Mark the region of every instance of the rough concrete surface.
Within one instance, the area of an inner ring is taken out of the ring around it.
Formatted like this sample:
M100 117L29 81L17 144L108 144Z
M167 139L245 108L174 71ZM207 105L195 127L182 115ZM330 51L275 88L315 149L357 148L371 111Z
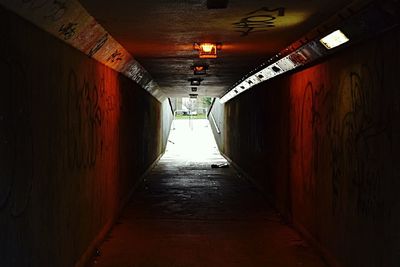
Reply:
M278 209L290 219L318 244L332 262L340 266L387 267L399 267L400 230L399 170L400 130L400 101L398 76L400 32L397 28L380 36L341 52L321 63L291 75L287 75L261 85L228 102L225 107L224 153L237 164L271 195Z
M326 62L294 75L290 77L291 123L290 131L291 141L291 172L293 215L295 221L303 226L345 266L386 267L395 267L400 265L399 249L400 245L400 211L398 190L400 186L399 152L400 146L400 102L398 66L400 62L400 31L397 29L391 32L342 53Z
M159 156L162 150L161 104L130 80L84 55L18 17L0 8L0 30L2 37L0 44L0 79L1 83L0 98L0 265L5 267L28 266L44 266L71 267L75 264L103 228L112 222L132 188L146 168Z
M169 143L166 154L146 178L145 181L135 193L113 229L99 249L99 256L93 259L91 267L120 267L124 266L157 267L223 266L236 267L292 267L296 266L321 267L326 266L307 243L293 230L284 224L258 191L232 168L214 169L210 168L211 164L227 162L218 152L207 120L192 120L192 131L187 120L175 121Z
M190 67L196 63L207 63L209 67L207 74L201 76L203 80L197 92L201 96L220 96L242 77L257 66L279 52L283 48L350 3L352 1L345 0L293 1L289 0L271 1L249 0L229 0L228 8L216 9L207 9L207 1L158 0L136 1L115 0L111 2L107 0L79 0L82 4L110 33L117 40L148 70L167 96L174 97L187 97L190 90L190 84L188 79L196 77ZM218 59L198 59L198 51L193 49L193 42L222 42L222 49L218 53Z

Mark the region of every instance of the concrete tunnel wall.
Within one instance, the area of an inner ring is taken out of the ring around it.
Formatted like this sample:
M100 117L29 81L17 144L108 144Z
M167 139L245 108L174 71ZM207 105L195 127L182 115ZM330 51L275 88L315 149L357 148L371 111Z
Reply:
M214 136L219 150L222 152L224 151L224 132L225 134L224 125L225 127L224 118L225 117L224 110L224 105L220 104L218 99L214 99L211 109L208 115L208 117L211 127Z
M0 30L2 37L0 44L0 78L1 84L0 99L0 266L74 266L97 239L102 237L109 228L142 175L164 150L173 115L167 100L162 104L132 81L72 48L13 14L0 7Z
M400 44L400 30L397 28L383 35L346 49L320 63L301 71L272 80L246 92L224 105L224 125L222 152L245 172L269 195L279 211L320 248L325 257L333 266L394 267L400 263L400 199L399 195L400 181L400 90L399 86ZM221 109L216 101L213 112Z

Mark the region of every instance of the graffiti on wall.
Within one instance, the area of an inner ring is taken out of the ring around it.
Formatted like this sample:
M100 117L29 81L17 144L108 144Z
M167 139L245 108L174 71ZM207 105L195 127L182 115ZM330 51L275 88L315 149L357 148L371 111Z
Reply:
M108 57L107 62L114 63L122 60L123 54L120 50L117 49Z
M136 61L133 58L128 51L111 36L85 9L78 0L23 0L13 1L3 1L3 5L53 35L98 61L134 80L136 82L149 92L161 102L165 99L164 95L158 90L158 86L144 68Z
M90 56L88 57L93 57L105 44L108 40L109 39L109 35L106 33L100 38L90 50L88 54Z
M71 169L89 168L95 166L98 158L103 153L103 139L100 133L100 128L103 121L103 111L100 105L100 99L104 97L105 93L105 85L103 77L99 85L93 84L85 79L79 81L76 73L72 69L68 75L67 118L67 147L66 145L68 167Z
M381 47L377 47L374 54L363 63L349 68L347 72L342 71L340 78L336 81L331 81L333 77L323 78L328 74L323 70L324 66L318 66L319 70L309 76L302 90L296 93L296 88L292 87L292 98L293 106L292 115L295 119L292 128L293 134L291 142L294 149L294 168L300 171L303 198L313 199L320 185L329 177L330 181L332 215L340 216L349 211L353 214L376 221L386 215L383 193L384 188L383 181L393 174L393 126L397 116L393 114L393 108L386 103L391 103L395 99L399 100L399 94L393 99L393 92L383 86L385 77L383 56Z
M275 23L278 17L283 17L285 14L285 7L273 8L263 7L259 9L246 14L246 16L242 18L237 22L233 23L234 28L241 33L241 36L248 36L249 34L263 32L267 31L271 28L275 27Z
M374 70L367 65L363 65L358 72L349 72L341 83L340 87L332 102L332 114L328 118L327 136L329 140L332 159L332 204L333 214L344 207L343 188L352 190L352 196L356 213L361 216L377 218L384 210L382 206L383 199L380 194L382 187L382 180L385 176L385 171L388 167L384 159L389 155L385 155L384 150L389 149L391 141L388 133L390 121L385 118L377 117L378 113L386 111L377 109L385 107L376 107L377 91L381 88L380 84L381 74L378 70ZM347 102L347 112L342 112L336 109ZM344 184L346 180L352 183ZM382 152L378 146L382 146Z
M79 23L74 23L71 22L64 24L60 26L59 30L59 34L61 35L64 40L68 40L72 38L76 33L77 28L78 24Z
M315 198L315 171L318 166L318 161L320 156L320 135L319 130L321 123L321 116L316 107L318 97L323 93L324 89L323 85L318 88L314 87L313 83L308 82L303 91L302 99L300 109L297 130L299 141L299 150L301 163L300 164L301 173L303 180L303 189L310 197Z

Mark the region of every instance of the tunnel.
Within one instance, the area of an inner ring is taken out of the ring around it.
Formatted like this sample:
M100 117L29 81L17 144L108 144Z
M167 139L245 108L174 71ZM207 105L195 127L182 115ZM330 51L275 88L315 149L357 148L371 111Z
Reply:
M399 81L400 49L400 2L396 0L304 0L300 1L246 0L149 0L145 1L67 0L0 0L0 267L84 267L88 266L129 267L197 267L204 266L251 267L400 267L400 91ZM182 99L195 104L207 99L201 119L195 119L197 111L182 108Z

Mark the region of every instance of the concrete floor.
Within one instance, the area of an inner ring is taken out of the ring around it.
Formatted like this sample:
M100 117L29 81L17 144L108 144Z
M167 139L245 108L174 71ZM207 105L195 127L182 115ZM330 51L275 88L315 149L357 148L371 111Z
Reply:
M295 266L318 267L326 266L312 248L293 230L284 224L262 196L232 168L218 169L209 168L211 164L225 162L217 149L207 120L185 121L181 120L174 123L166 153L135 193L129 204L99 250L99 256L94 258L90 266L125 267L188 267L237 266L290 267Z

